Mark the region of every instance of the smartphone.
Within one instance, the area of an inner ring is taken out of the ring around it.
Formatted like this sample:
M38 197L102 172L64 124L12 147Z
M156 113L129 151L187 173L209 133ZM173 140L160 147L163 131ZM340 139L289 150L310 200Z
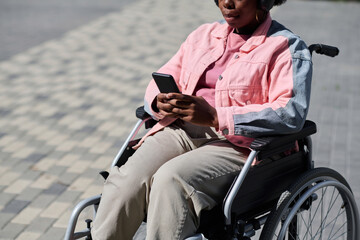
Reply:
M152 73L153 78L159 89L161 93L168 93L172 92L176 93L180 93L180 92L174 79L172 75L154 72L155 73Z

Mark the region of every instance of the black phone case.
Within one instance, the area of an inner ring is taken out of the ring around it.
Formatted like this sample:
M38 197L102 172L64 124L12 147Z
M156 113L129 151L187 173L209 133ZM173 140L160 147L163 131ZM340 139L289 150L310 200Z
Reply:
M158 87L161 93L169 93L171 92L180 93L180 92L173 77L171 75L167 74L158 73L154 72L152 75L154 80Z

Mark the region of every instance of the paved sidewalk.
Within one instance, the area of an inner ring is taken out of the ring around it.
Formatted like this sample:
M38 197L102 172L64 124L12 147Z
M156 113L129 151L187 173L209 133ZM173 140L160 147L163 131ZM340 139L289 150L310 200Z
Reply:
M139 0L120 11L109 14L67 33L62 37L41 44L0 63L0 240L63 239L70 213L75 204L82 199L101 193L102 179L97 173L108 168L130 129L136 121L133 110L142 103L144 91L152 73L172 56L189 33L202 23L215 21L221 18L215 6L201 1L182 0L178 1L152 0ZM360 206L360 160L360 136L360 98L359 43L359 20L360 3L336 3L293 0L273 11L273 16L309 42L322 42L338 46L342 52L339 57L332 59L318 56L314 57L315 68L311 107L309 118L317 121L319 132L314 139L316 165L329 166L341 172L348 179ZM92 213L89 209L81 219Z
M115 12L119 11L126 5L134 3L136 0L129 1L109 0L75 0L71 1L53 0L36 0L26 1L0 0L0 32L2 33L0 39L0 61L6 60L10 57L49 40L59 38L66 32L88 23L111 12Z

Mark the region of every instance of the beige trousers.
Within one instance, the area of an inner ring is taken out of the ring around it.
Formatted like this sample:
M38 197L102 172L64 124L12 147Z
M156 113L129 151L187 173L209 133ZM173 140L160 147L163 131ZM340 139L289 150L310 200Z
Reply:
M199 224L201 210L209 210L222 201L234 177L241 169L250 151L235 146L229 142L222 136L217 134L212 128L196 126L179 121L152 136L148 137L142 145L122 167L113 167L104 185L103 193L92 231L93 240L115 239L120 240L127 240L131 239L146 216L147 216L147 227L146 240L168 240L183 239L195 234Z

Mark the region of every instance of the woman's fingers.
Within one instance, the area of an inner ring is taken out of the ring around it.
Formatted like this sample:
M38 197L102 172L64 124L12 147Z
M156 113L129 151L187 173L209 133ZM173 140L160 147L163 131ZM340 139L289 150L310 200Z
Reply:
M169 93L167 94L159 94L157 97L157 106L159 110L159 113L166 117L179 118L187 122L190 122L194 124L206 126L212 126L216 127L218 126L216 109L209 105L205 99L201 97L187 95L176 93Z
M165 117L176 117L176 115L173 111L174 106L169 103L168 102L166 95L167 94L159 94L157 97L157 101L156 105L159 111L159 113Z

